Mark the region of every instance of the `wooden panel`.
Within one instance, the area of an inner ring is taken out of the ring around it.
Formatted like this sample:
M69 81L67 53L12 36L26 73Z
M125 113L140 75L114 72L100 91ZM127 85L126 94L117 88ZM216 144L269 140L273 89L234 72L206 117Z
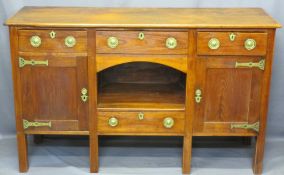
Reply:
M265 55L266 53L267 41L267 33L250 33L234 32L236 36L235 41L230 41L229 37L232 32L198 32L197 41L197 54L200 55ZM208 43L211 38L216 38L220 41L220 45L219 49L213 50L208 47ZM245 41L250 38L255 40L257 44L255 49L248 51L244 46Z
M87 105L82 102L80 97L81 95L81 89L87 85L86 80L86 58L84 57L40 57L34 57L32 56L24 58L28 60L32 59L37 60L49 60L49 66L40 66L42 65L33 66L27 65L20 69L21 81L21 88L23 93L21 102L23 107L22 119L25 119L29 121L51 121L53 127L31 127L26 130L50 131L48 130L61 131L68 131L87 130L88 126L86 121L87 117Z
M74 52L86 52L87 50L87 35L86 31L82 31L62 30L55 30L51 29L49 30L20 30L18 31L19 37L19 49L20 51L33 52L69 52L67 53ZM30 43L30 38L33 36L38 36L41 38L41 42L42 44L38 47L33 47ZM74 47L67 47L65 44L65 38L69 36L73 36L76 40L76 43ZM52 39L49 34L52 31L56 32L56 38Z
M145 84L168 84L180 82L185 82L185 78L186 74L177 70L167 66L160 64L151 63L147 62L129 62L131 63L122 64L106 69L105 70L98 73L99 80L101 85L108 83L124 83Z
M201 70L197 72L199 81L197 83L196 87L202 90L202 100L200 104L196 104L196 118L194 118L194 134L201 135L249 135L256 135L255 131L243 129L231 129L231 124L236 123L247 123L252 124L259 121L259 107L260 103L261 81L263 71L257 68L234 68L233 66L236 61L247 62L251 61L254 62L258 62L259 58L244 58L240 59L234 58L200 58L198 61L198 69Z
M247 69L242 71L235 69L207 69L206 85L207 84L205 91L206 104L205 105L205 122L246 122L249 110L250 94L250 90L252 78L251 70ZM239 85L241 82L241 86Z
M184 87L178 84L144 84L122 83L111 83L113 84L108 84L102 87L99 92L98 97L98 109L101 110L122 110L120 109L129 110L145 109L150 110L184 110L185 106L185 92Z
M52 27L111 27L134 28L140 27L155 28L236 28L277 28L282 26L278 23L263 10L256 8L201 8L139 8L109 8L77 7L24 7L23 9L10 19L6 21L6 25L10 25Z
M96 55L97 65L97 70L98 72L110 67L121 64L125 63L134 62L144 62L157 63L168 66L181 71L183 72L187 72L186 61L187 63L187 56L183 55L136 55L122 54L124 55L118 54L98 54Z
M98 112L98 133L101 135L107 134L108 135L131 135L137 133L141 134L145 133L156 135L164 134L167 135L172 134L179 135L183 135L184 127L184 112L171 112L167 111L161 112L146 112L141 111L133 112L115 112ZM172 128L165 128L163 125L163 120L167 117L172 117L175 123ZM119 124L115 127L109 126L108 121L110 117L117 117ZM139 121L138 117L139 112L144 112L144 119Z
M96 38L96 53L119 53L138 54L136 53L145 54L187 54L188 50L188 32L181 32L165 31L161 32L157 31L97 31ZM166 47L166 41L168 37L172 37L177 40L177 44L176 48L170 49ZM119 43L116 48L111 48L107 45L107 41L109 37L116 37ZM144 33L145 37L142 41L138 37L140 32Z

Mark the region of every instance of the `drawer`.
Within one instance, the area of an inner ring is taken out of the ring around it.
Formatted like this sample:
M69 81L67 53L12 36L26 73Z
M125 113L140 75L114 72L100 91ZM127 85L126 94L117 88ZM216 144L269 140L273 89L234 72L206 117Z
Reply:
M132 54L130 53L137 54L188 54L188 32L159 31L97 31L96 36L96 47L97 45L96 52L99 53L125 53Z
M82 52L86 52L87 50L87 32L85 31L62 30L61 30L19 30L19 51L28 52Z
M130 135L134 134L141 135L149 135L153 134L164 135L183 135L184 127L184 112L174 112L170 111L170 112L166 111L162 112L122 112L116 111L118 112L98 112L98 133L101 135Z
M261 56L266 54L267 42L267 33L256 33L236 32L198 32L197 39L197 54L200 55L246 55Z

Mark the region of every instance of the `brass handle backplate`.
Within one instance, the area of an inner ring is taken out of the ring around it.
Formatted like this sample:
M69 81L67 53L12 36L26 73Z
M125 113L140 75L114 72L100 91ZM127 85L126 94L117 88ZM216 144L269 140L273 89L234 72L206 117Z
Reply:
M86 102L88 99L88 95L87 94L88 92L86 88L83 88L81 91L81 95L82 93L81 98L83 102Z
M40 37L35 35L36 36L32 36L30 39L30 44L34 47L36 48L40 46L42 42Z
M219 39L215 38L211 38L208 43L208 47L213 50L217 50L220 46L220 42Z
M118 124L119 123L117 118L116 117L113 117L109 118L108 122L109 126L114 127L116 127Z
M259 70L264 70L265 68L265 60L263 59L261 60L260 61L255 63L253 62L246 62L242 63L236 62L235 64L235 68L240 68L242 67L247 68L251 68L255 67L261 69Z
M245 48L250 51L251 50L255 49L256 47L256 41L253 39L247 39L244 44Z
M117 38L116 37L112 37L112 36L108 38L107 43L110 48L116 48L118 46L119 42Z
M163 124L165 128L172 128L174 125L174 119L170 117L168 117L163 120Z
M167 37L166 43L166 47L170 49L173 49L177 47L177 40L173 37L169 37L168 39Z
M202 91L199 89L198 88L195 92L195 101L196 103L200 103L202 98Z
M31 122L27 120L23 120L23 128L26 129L30 127L42 127L46 126L51 128L52 126L51 121L47 122Z
M243 123L245 124L231 124L231 129L237 128L238 129L249 129L253 130L257 132L259 132L259 122L257 122L253 124Z
M21 68L27 65L35 66L37 65L41 65L48 66L48 60L44 60L40 61L39 60L37 61L32 59L30 60L25 60L24 58L20 57L19 58L19 67Z
M67 36L65 39L65 45L70 48L74 47L76 45L76 41L75 37L71 36Z

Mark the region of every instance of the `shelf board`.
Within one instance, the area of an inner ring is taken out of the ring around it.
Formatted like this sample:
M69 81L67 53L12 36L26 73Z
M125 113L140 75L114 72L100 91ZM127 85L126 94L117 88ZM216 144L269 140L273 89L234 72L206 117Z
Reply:
M176 110L185 110L185 89L180 85L176 83L174 84L145 84L123 83L111 83L113 84L108 84L100 88L98 94L98 110Z

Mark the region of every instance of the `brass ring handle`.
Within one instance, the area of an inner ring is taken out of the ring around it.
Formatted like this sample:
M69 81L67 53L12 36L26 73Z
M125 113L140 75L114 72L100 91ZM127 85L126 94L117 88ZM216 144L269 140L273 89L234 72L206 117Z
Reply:
M109 126L114 127L116 127L118 124L119 123L117 118L115 117L111 117L108 122Z
M65 45L70 48L74 47L76 44L76 39L72 36L67 36L65 39Z
M245 48L250 51L251 50L255 49L256 47L256 41L253 39L247 39L244 44Z
M163 124L165 128L172 128L174 125L174 119L170 117L168 117L163 120Z
M40 46L41 44L41 38L40 37L35 35L36 36L32 36L30 39L30 43L32 46L36 48Z
M166 47L170 49L173 49L177 47L177 40L173 37L169 37L168 39L167 37L166 43Z
M117 38L115 37L109 37L107 41L108 46L111 48L116 48L118 46L119 42Z
M219 39L215 38L211 38L208 43L208 47L213 50L217 50L220 46L220 42Z

